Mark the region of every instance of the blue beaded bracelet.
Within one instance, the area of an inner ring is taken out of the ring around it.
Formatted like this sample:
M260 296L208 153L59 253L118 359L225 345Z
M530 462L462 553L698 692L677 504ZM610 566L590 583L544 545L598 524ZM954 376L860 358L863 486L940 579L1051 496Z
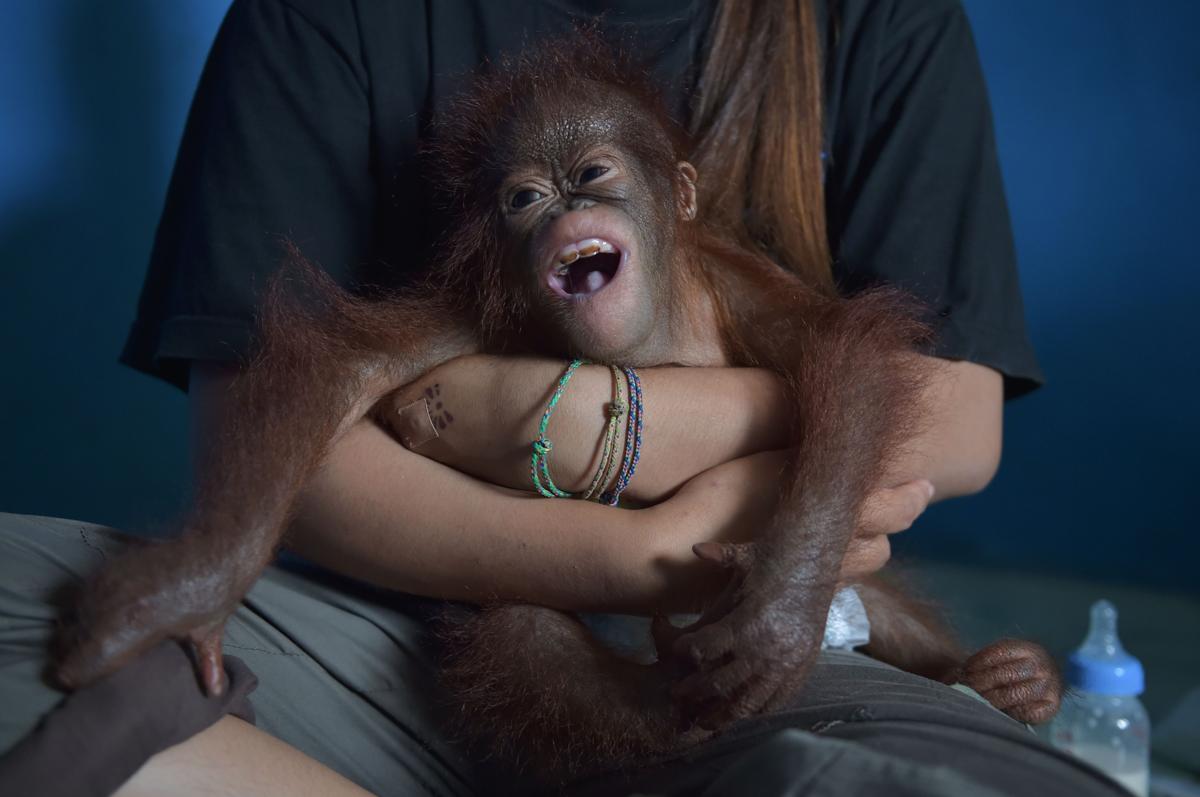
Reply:
M627 487L634 475L640 456L643 431L643 394L640 378L634 368L622 368L629 383L630 403L626 434L626 442L623 461L616 485L611 491L607 491L601 495L600 502L612 506L617 506L621 494Z

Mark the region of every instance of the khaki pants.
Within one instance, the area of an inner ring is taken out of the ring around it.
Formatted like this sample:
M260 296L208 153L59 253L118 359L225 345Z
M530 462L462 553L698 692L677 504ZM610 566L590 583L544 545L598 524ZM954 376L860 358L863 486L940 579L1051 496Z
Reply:
M632 774L593 778L569 788L574 794L751 795L1122 795L1118 788L1079 763L1040 744L1028 731L971 696L851 653L826 652L793 707L775 716L753 719L685 755L655 763ZM258 675L259 688L251 695L259 726L378 795L459 795L528 791L500 772L485 775L439 732L434 670L423 618L430 603L315 573L277 566L269 568L227 625L225 647ZM0 752L25 735L63 697L40 677L63 590L123 547L121 536L89 523L0 513Z

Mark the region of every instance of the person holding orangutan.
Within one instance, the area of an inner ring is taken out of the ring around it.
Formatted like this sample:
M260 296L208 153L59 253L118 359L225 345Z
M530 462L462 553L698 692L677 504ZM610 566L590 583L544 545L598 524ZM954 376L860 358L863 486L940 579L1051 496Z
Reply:
M0 762L0 779L28 777L59 731L104 696L136 738L162 737L115 758L104 781L124 794L470 794L535 788L501 761L477 761L447 730L425 622L443 601L525 603L567 610L648 614L694 610L724 582L694 544L753 538L776 510L794 416L789 384L767 368L727 368L697 336L690 346L635 356L653 436L623 497L640 510L526 496L529 434L564 361L481 352L457 338L450 303L426 313L394 316L435 342L404 357L403 388L387 407L427 406L436 436L405 447L369 402L348 402L296 494L255 496L289 520L283 542L290 553L237 602L274 551L275 537L244 549L207 548L203 567L122 615L133 623L215 590L234 596L217 621L191 619L174 637L193 640L205 695L176 685L190 665L172 642L131 658L129 638L68 639L59 678L79 690ZM921 360L920 420L855 503L854 534L840 544L828 585L862 583L889 559L888 535L906 529L930 502L982 490L999 464L1002 399L1036 387L1040 376L1026 337L986 97L963 11L951 0L866 2L663 3L612 4L600 23L611 42L643 54L678 120L689 120L698 205L816 291L856 293L879 282L899 285L932 308L933 344ZM598 11L589 2L498 5L463 0L435 5L236 0L221 30L196 95L125 362L188 389L199 470L220 447L276 439L233 415L250 400L291 447L317 430L285 428L290 416L262 404L337 402L336 383L252 394L238 388L239 361L249 357L260 291L283 259L285 234L341 284L364 291L418 281L423 263L443 263L429 230L437 163L422 174L417 149L430 116L452 127L444 112L481 62L567 36L594 47L573 25ZM850 652L828 651L805 665L802 690L784 709L746 719L687 753L553 785L577 793L783 793L815 771L836 793L1110 793L1106 785L1047 748L980 699ZM64 581L78 581L126 544L116 535L78 524L31 529L14 520L0 537L14 567L45 571L39 606L55 606ZM608 367L580 366L554 420L554 470L567 492L587 488L613 387ZM28 692L2 746L16 743L59 699L50 687L4 675L3 693ZM343 369L364 384L397 377L347 356ZM893 601L923 619L928 610L883 583L871 600ZM103 575L75 611L103 614ZM252 713L245 704L254 680L243 663L220 659L220 640L259 678ZM214 576L244 556L249 576ZM301 368L313 333L288 350ZM107 585L114 594L139 578L128 573ZM333 361L344 351L333 346L307 351ZM511 207L539 200L522 187ZM154 707L178 700L170 718ZM227 482L255 476L234 468Z

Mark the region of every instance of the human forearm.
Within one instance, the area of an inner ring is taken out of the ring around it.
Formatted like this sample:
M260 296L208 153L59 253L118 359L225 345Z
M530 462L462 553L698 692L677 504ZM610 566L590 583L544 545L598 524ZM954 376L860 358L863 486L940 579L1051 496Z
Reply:
M623 495L635 501L657 503L697 475L720 465L749 455L782 447L786 443L790 419L784 392L776 377L765 370L734 368L690 368L668 367L640 370L644 399L644 431L637 472ZM607 405L612 399L612 377L607 368L589 367L570 401L561 401L556 411L555 444L553 466L571 491L584 489L599 465L599 446ZM530 396L530 387L510 378L510 389L520 401ZM518 475L529 481L524 469Z
M628 499L652 503L670 494L691 477L736 458L785 447L792 414L780 379L761 369L663 367L642 370L646 408L646 432L637 474L625 494ZM530 446L549 395L565 364L557 360L472 356L439 367L402 391L402 404L420 397L426 389L440 388L430 407L441 404L451 421L438 438L418 447L417 452L488 481L530 491L528 471ZM920 479L934 485L934 501L979 491L989 482L999 463L1002 423L1002 381L999 372L974 363L925 357L930 371L918 433L895 458L880 487L893 487ZM612 399L612 377L602 366L585 366L576 373L548 428L555 445L552 466L556 480L569 491L584 487L598 466L607 405Z
M691 543L732 533L738 514L730 486L718 493L727 498L724 513L704 515L696 504L671 504L671 515L658 510L621 510L581 501L550 501L483 483L405 450L371 422L361 422L337 444L305 491L285 544L328 568L385 587L432 597L473 602L493 600L526 601L563 609L646 613L690 607L703 597L698 591L715 588L709 572L691 565Z
M724 462L786 445L790 419L785 392L776 376L759 369L665 367L641 370L645 401L643 446L636 477L624 494L627 498L648 503L661 500L694 476ZM438 368L404 390L395 404L403 406L425 395L441 431L438 438L416 448L417 452L488 481L523 490L531 489L528 471L530 448L541 414L566 363L556 360L475 356L463 358ZM552 468L556 483L572 492L586 487L599 466L600 444L613 392L612 373L604 366L584 366L577 370L547 429L554 444Z
M694 556L692 545L708 541L749 541L766 524L778 500L778 479L784 467L784 452L763 452L720 465L688 481L672 498L644 510L622 510L579 501L545 500L526 493L486 484L402 448L376 426L363 422L339 443L307 490L286 543L304 555L338 572L382 586L432 597L470 601L494 599L532 602L569 610L599 610L639 614L695 610L723 586L723 575ZM887 534L906 528L924 507L926 495L908 485L878 491L862 524L864 530L843 562L842 583L853 583L882 566L888 558Z
M302 553L336 570L388 587L435 597L473 601L490 599L526 600L567 609L642 612L689 608L719 585L714 573L691 553L691 545L701 541L748 539L772 511L783 460L778 452L751 456L705 471L660 505L639 511L617 510L577 501L550 501L483 483L408 451L373 424L363 422L338 444L306 492L289 542ZM939 441L958 439L973 421L954 410L954 402L963 400L962 382L951 369L931 391L952 407L934 411L955 421L950 436L933 422L897 463L891 479L938 477L939 498L968 487L961 464L987 453L987 445L959 455L952 444L937 451ZM850 581L879 567L887 559L886 533L903 529L922 511L926 497L918 489L878 492L856 560L843 563L843 580ZM527 434L512 435L520 488L527 477ZM612 386L606 371L596 370L596 435L602 422L599 410ZM647 369L651 379L661 372L666 379L707 373L700 369ZM740 439L769 446L769 436L755 427ZM545 361L545 384L550 385L561 371L562 363ZM663 418L687 418L687 406L676 411L663 407ZM673 394L672 386L652 385L661 397ZM681 436L699 428L693 423L682 426ZM762 372L728 370L739 377ZM687 461L678 467L684 472L696 464ZM532 402L540 413L544 395ZM556 457L569 445L556 445ZM491 359L492 368L506 361Z
M884 487L924 479L933 484L935 501L978 492L986 486L998 468L1002 444L1003 389L1001 374L988 367L965 361L949 361L931 357L922 357L929 373L920 403L921 415L916 436L902 447L884 478Z

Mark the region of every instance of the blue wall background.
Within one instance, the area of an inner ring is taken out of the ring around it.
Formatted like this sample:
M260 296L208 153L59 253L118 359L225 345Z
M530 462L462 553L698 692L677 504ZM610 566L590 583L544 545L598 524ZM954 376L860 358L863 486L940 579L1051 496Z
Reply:
M1200 4L1187 0L1135 4L1115 0L965 0L989 80L1019 252L1031 332L1051 384L1008 407L1005 459L1000 474L986 494L933 508L900 543L902 553L1090 576L1199 592L1200 527L1195 506L1200 372L1194 360L1200 287L1193 237L1199 222L1192 195L1199 183L1200 59ZM89 518L129 529L154 529L180 506L187 481L185 400L179 392L115 364L132 314L189 98L228 0L155 1L21 0L0 6L0 343L0 510Z

